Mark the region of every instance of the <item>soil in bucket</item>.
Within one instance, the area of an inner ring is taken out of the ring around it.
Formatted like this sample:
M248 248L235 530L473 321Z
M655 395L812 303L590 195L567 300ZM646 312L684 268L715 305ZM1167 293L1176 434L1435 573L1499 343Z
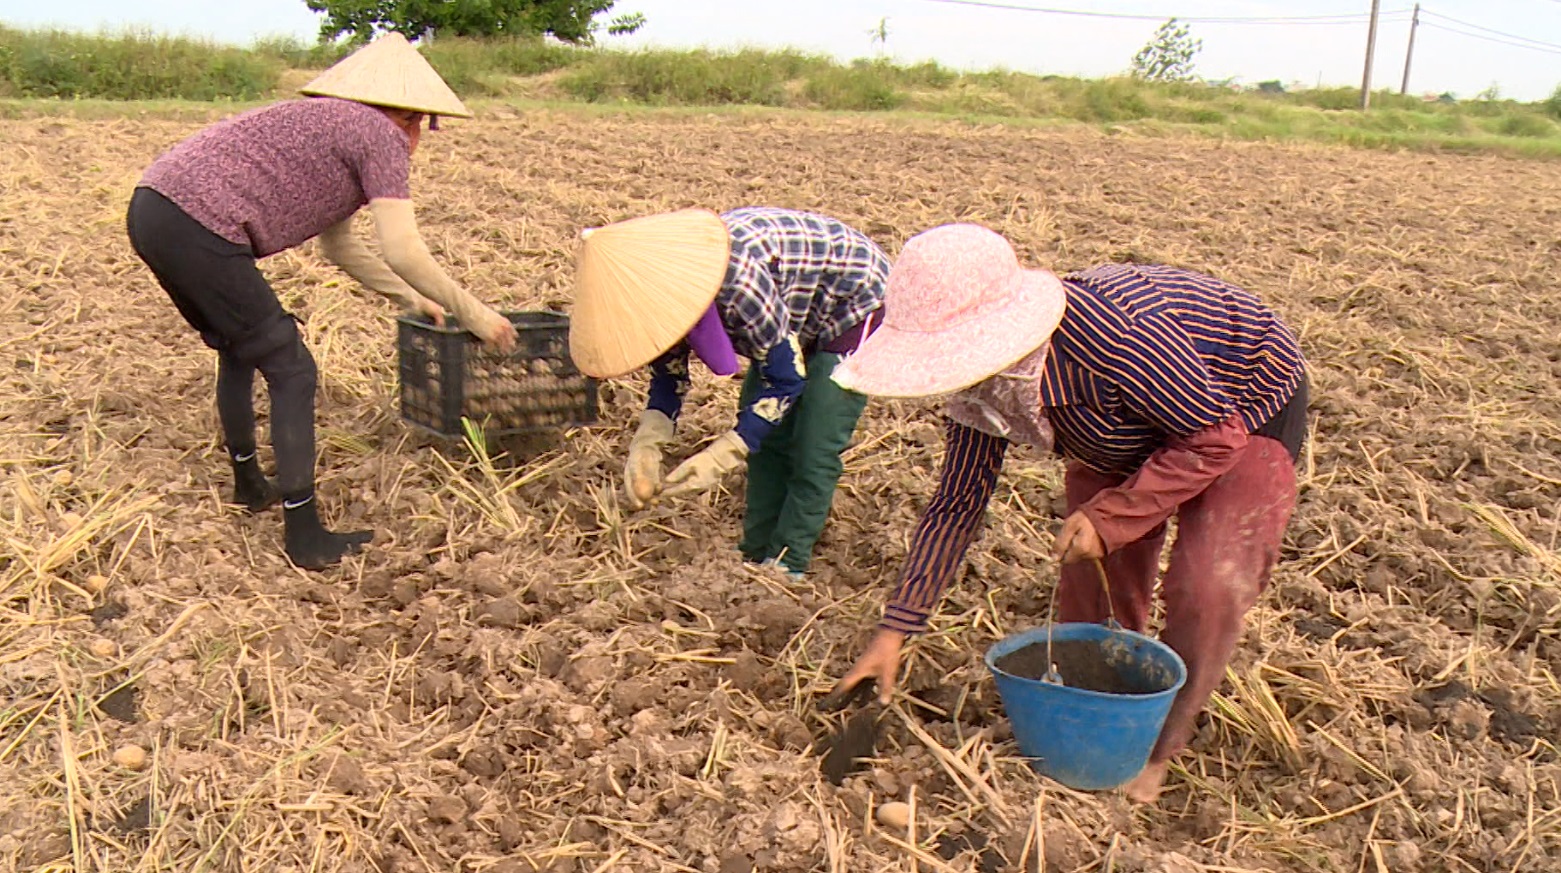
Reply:
M1116 666L1129 656L1119 647L1093 640L1058 640L1051 644L1051 655L1065 686L1107 693L1128 695L1157 693L1170 687L1170 682L1157 681L1158 677L1144 674L1154 671L1124 670ZM1045 640L1022 647L995 660L995 666L1012 676L1043 681L1051 668L1047 661L1048 648Z

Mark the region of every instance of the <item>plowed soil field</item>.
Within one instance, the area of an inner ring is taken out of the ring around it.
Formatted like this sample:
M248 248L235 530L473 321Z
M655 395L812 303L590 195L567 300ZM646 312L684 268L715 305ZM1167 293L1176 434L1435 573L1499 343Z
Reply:
M1157 807L1135 807L1114 793L1079 794L1036 776L1019 757L981 655L998 637L1046 622L1061 465L1036 453L1012 452L986 528L933 629L912 646L904 692L883 715L875 758L837 787L820 775L818 742L841 724L815 706L867 639L937 475L942 432L935 403L870 402L813 569L802 583L743 567L735 549L743 487L631 514L615 491L644 379L604 384L600 425L501 445L497 458L419 434L398 419L393 312L305 248L262 262L320 361L321 501L332 524L375 528L375 544L337 570L308 574L282 559L279 512L253 518L224 503L231 484L212 403L215 363L128 248L122 215L141 169L200 123L149 115L101 121L40 114L6 122L0 142L0 870L528 873L948 870L1249 871L1532 871L1561 869L1561 639L1561 174L1553 163L926 121L819 115L517 110L494 106L423 140L413 176L420 218L435 255L480 296L512 309L569 308L573 245L580 227L682 206L780 205L833 213L895 252L912 233L949 220L981 221L1008 236L1030 264L1060 269L1141 258L1204 270L1257 291L1296 328L1312 366L1314 433L1300 464L1302 497L1274 583L1252 615L1238 658ZM730 425L737 385L704 376L680 428L679 456ZM896 799L913 804L910 831L873 824L872 807ZM140 769L113 760L129 744L149 753Z

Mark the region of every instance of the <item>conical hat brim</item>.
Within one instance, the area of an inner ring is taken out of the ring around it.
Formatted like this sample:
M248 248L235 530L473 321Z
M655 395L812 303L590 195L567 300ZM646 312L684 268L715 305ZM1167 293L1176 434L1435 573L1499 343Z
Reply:
M354 52L298 90L305 95L335 97L372 105L422 112L429 115L471 117L471 113L422 55L400 33L388 33Z
M587 231L578 256L576 298L570 316L570 346L572 359L582 372L595 378L615 378L644 366L682 340L712 304L724 281L730 252L730 233L718 215L710 210L692 209L634 219Z

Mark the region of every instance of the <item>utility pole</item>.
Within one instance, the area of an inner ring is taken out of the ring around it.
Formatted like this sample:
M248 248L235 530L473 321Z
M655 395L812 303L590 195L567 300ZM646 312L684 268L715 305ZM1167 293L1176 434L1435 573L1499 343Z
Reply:
M1371 8L1370 21L1361 95L1361 110L1369 109L1372 68L1374 60L1374 52L1377 29L1380 0L1373 0Z
M1418 27L1418 18L1421 5L1417 2L1414 7L1402 81L1401 88L1401 95L1407 94L1416 32Z

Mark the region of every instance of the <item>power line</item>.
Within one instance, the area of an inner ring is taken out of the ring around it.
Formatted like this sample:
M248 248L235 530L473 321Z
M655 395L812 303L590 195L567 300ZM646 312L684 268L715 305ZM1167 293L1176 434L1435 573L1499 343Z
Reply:
M923 0L928 2L1035 13L1122 20L1163 21L1170 17L1175 17L1177 21L1189 23L1220 24L1363 24L1369 17L1364 14L1349 14L1283 17L1185 17L1150 14L1117 13L1029 6L985 0ZM1408 9L1382 14L1385 16L1404 16L1410 14Z
M1462 30L1433 22L1421 21L1422 26L1428 27L1468 37L1511 46L1529 49L1549 54L1561 55L1561 47L1548 48L1530 43L1520 42L1480 34Z
M1539 46L1561 50L1561 44L1548 43L1523 36L1495 30L1428 10L1422 10L1423 15L1430 16L1444 21L1503 37L1529 43L1533 43Z

